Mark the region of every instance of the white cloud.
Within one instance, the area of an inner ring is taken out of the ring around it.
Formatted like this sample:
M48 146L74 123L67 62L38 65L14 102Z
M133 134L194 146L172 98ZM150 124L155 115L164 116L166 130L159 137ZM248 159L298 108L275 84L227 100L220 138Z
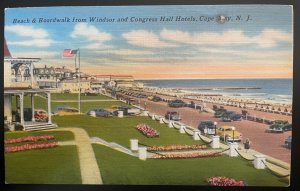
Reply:
M45 29L39 28L35 28L31 26L19 25L14 25L10 26L5 26L5 30L9 32L12 32L20 36L23 36L35 38L44 38L48 37L48 33Z
M51 45L54 41L50 39L31 39L33 40L29 40L15 41L7 41L8 45L12 45L27 46L32 46L43 47L47 47Z
M223 55L220 57L224 58L224 56L228 56L232 59L238 58L240 57L244 57L251 60L254 59L263 59L278 60L283 59L288 60L292 60L293 58L293 53L294 52L285 50L286 51L278 51L280 50L275 51L271 51L267 50L263 51L257 51L251 50L253 51L237 50L233 50L221 48L198 48L199 52L203 52L215 55Z
M267 48L276 46L278 42L292 42L293 37L292 34L284 32L284 31L273 29L264 29L261 33L260 35L253 37L253 41L263 48Z
M80 38L80 37L84 38L91 43L85 46L84 48L89 49L96 49L100 48L104 46L103 43L112 39L112 37L110 33L99 31L96 27L92 25L88 25L87 23L79 23L74 26L74 29L70 35L73 38Z
M18 25L15 25L11 26L5 26L5 30L8 32L10 32L14 33L19 36L24 37L28 37L32 39L30 39L26 38L26 40L10 41L6 42L11 45L26 46L46 47L50 46L50 45L55 42L47 37L49 36L48 32L44 29L40 28L35 28L31 26Z
M256 36L246 36L242 30L228 30L220 33L216 32L203 32L193 33L177 30L173 30L163 29L160 33L161 38L171 41L179 43L187 44L202 45L227 45L256 44L263 48L267 48L276 46L280 42L292 42L292 34L279 30L275 29L264 29L261 33Z
M59 58L60 56L58 52L42 51L31 51L29 52L17 52L13 55L16 57L29 57L46 59L53 58Z
M136 55L150 55L154 54L153 52L149 51L138 50L124 49L119 49L121 50L116 50L112 52L114 54L123 56Z
M151 32L144 30L135 30L125 33L122 34L123 38L125 38L129 44L131 44L136 46L154 48L160 48L171 47L175 47L176 45L172 43L170 43L160 40L159 36Z
M97 51L97 53L102 54L112 54L122 56L131 56L148 55L152 55L155 53L151 51L140 50L124 49L107 49L105 50Z
M110 45L106 45L101 43L91 43L85 46L82 47L88 49L101 50L105 50L113 48L114 47Z

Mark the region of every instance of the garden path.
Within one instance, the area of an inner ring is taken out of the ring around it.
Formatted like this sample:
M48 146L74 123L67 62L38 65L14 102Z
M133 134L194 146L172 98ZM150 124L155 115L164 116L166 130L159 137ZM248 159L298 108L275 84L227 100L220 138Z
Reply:
M77 145L79 158L82 183L83 184L103 184L100 171L97 163L95 155L93 149L91 145L90 138L85 130L81 128L71 127L73 128L58 128L50 131L71 131L74 135L76 140L72 141L61 142L58 144L63 145L73 144Z

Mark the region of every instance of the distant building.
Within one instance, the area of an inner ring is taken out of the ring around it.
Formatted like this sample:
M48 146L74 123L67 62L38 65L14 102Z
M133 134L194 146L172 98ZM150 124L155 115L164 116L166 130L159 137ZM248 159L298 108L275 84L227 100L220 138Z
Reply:
M139 88L143 88L144 87L144 83L142 82L135 82L133 85L133 87Z
M109 86L112 87L133 87L134 81L134 80L133 76L129 75L92 75L91 78L93 79L97 79L99 81L103 82Z
M63 79L65 80L61 80L58 84L58 88L61 92L65 92L78 93L80 89L79 90L79 85L80 83L81 92L86 92L91 90L91 85L90 80L80 80L80 82L78 85L78 80L76 79Z
M73 73L75 72L71 72L73 71L69 69L64 66L60 68L55 68L55 72L57 76L57 78L61 80L64 79L73 78Z
M93 91L100 92L104 90L104 89L103 85L104 87L104 82L98 80L92 79L90 81L91 90Z
M91 75L91 79L98 80L96 81L103 82L107 82L111 81L111 75Z
M56 74L55 68L51 66L52 67L47 67L46 65L43 67L36 67L33 69L33 73L34 79L38 84L40 88L57 88L57 84L59 80L58 75L59 74Z

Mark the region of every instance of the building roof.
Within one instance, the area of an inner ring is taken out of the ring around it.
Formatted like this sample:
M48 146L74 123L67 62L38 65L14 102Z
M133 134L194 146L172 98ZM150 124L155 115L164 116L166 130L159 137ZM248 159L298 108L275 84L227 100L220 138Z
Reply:
M4 58L11 58L11 54L7 46L6 40L4 40Z
M60 81L62 83L78 83L78 80L76 79L65 79ZM80 83L83 82L90 82L90 80L82 80L81 78Z
M97 74L93 74L90 76L101 77L128 77L133 78L133 76L131 75L114 75L106 74L108 75Z
M55 68L55 71L60 72L72 72L72 70L64 67L60 68Z

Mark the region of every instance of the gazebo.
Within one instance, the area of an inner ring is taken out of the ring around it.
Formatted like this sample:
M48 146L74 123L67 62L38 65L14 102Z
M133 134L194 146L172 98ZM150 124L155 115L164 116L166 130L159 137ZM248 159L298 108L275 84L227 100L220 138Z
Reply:
M10 53L5 40L4 42L4 105L4 116L5 122L9 127L13 127L17 124L23 126L23 130L35 130L53 128L58 127L54 124L52 124L51 117L51 92L39 89L34 80L33 75L33 63L38 62L41 58L13 58ZM46 95L47 100L48 120L45 122L39 122L35 121L34 115L35 110L34 97L40 94ZM30 96L32 117L29 121L24 119L24 106L25 96ZM13 103L12 99L15 97L16 99L16 109L13 114Z

